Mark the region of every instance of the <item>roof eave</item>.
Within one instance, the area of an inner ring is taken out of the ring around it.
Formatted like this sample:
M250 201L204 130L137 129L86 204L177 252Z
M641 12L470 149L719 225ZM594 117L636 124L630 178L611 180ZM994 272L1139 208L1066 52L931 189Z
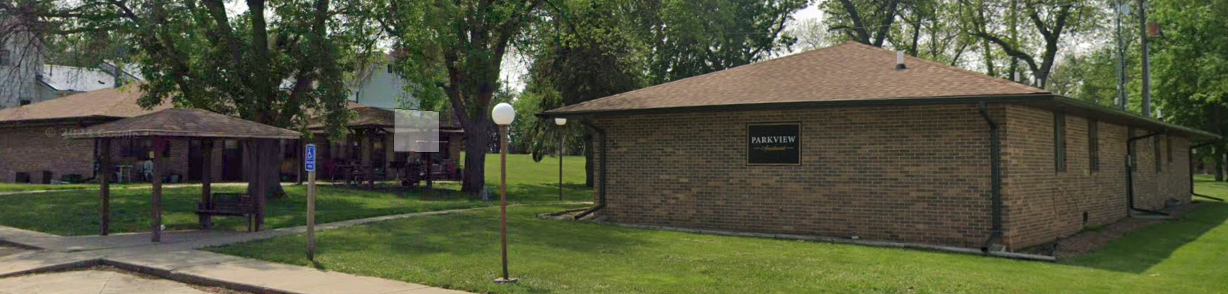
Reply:
M1080 100L1049 93L1029 94L931 97L925 98L899 98L863 100L814 101L742 104L691 106L641 109L628 109L577 111L562 111L552 110L536 114L539 118L582 118L603 115L626 115L726 111L744 111L807 108L876 106L904 106L977 103L981 102L1000 103L1052 102L1068 106L1079 108L1129 121L1131 125L1183 132L1193 137L1201 137L1217 140L1223 139L1220 135L1197 129L1183 126Z
M764 110L804 108L873 106L902 106L973 103L982 101L993 102L1016 102L1046 100L1052 100L1055 95L1049 93L959 96L928 97L924 98L897 98L853 100L815 101L800 101L761 103L692 106L639 109L628 109L577 111L565 111L550 110L535 115L544 118L552 118L556 117L569 118L603 115L649 114L691 112Z

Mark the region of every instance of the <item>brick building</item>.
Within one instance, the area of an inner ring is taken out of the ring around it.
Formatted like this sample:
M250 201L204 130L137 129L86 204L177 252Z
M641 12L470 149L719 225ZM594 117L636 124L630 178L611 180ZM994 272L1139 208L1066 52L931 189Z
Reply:
M1009 251L1046 243L1092 226L1110 223L1136 213L1148 213L1191 200L1189 147L1195 143L1219 138L1212 134L1055 95L1044 90L912 57L897 61L896 53L855 43L845 44L685 79L547 111L542 116L575 118L596 132L597 206L588 211L614 222L702 229L828 236L980 248L1000 245ZM1136 156L1134 172L1127 172L1125 164L1131 148Z
M136 104L143 92L133 86L87 92L12 108L0 109L0 182L49 183L55 180L88 180L96 177L94 170L96 143L89 140L68 140L61 135L66 132L104 123L151 113L171 107L166 104L146 110ZM384 147L391 145L392 111L349 102L348 108L356 114L348 125L351 132L348 138L335 142L328 140L318 127L316 135L310 140L320 146L323 157L320 162L324 167L342 163L362 163L362 142L373 137L368 153L371 157L369 164L382 169L391 168L397 161L406 162L408 155ZM115 138L111 143L112 159L115 165L125 167L125 181L144 181L142 168L147 164L154 140L147 138ZM173 141L166 157L165 173L186 181L201 181L201 161L204 153L200 140ZM218 140L211 149L213 162L209 170L214 182L234 182L243 180L243 144L238 140ZM436 164L432 166L437 179L456 179L462 131L448 120L441 129L441 152L434 155ZM284 180L293 180L300 176L301 162L299 158L301 147L296 140L281 140L285 152L281 172ZM359 134L354 130L361 127L379 128L381 132L373 136ZM393 173L380 173L393 178ZM330 176L326 167L323 175Z

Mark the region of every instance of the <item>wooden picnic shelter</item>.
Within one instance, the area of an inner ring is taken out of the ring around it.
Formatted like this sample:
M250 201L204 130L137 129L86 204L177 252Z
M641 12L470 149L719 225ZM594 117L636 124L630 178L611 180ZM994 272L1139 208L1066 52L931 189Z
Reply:
M355 183L369 190L373 189L376 180L400 177L407 182L415 183L419 180L425 180L429 185L435 177L431 171L436 167L432 167L431 153L396 152L394 146L395 114L393 110L351 103L347 106L353 114L345 126L349 137L339 142L332 142L323 136L324 125L319 123L309 126L310 130L318 136L313 142L323 145L326 174L334 177L338 175L345 184ZM440 142L452 141L459 146L459 141L463 132L459 126L454 126L447 117L440 117ZM337 171L328 170L331 160L341 160L340 164L336 166ZM411 157L416 157L424 164L421 168L416 168ZM414 176L419 170L424 171L422 179ZM406 155L407 159L398 159L397 154ZM450 152L445 148L441 148L441 152ZM401 172L391 172L398 168Z
M262 124L238 118L198 109L173 108L68 132L63 136L73 139L94 139L100 149L98 153L101 206L101 235L109 234L110 210L109 179L111 175L109 170L111 158L110 140L122 138L149 138L154 140L154 148L151 154L153 169L151 200L152 242L160 242L162 230L162 198L163 166L172 141L189 142L196 139L209 151L216 140L239 140L248 143L255 143L262 140L278 140L299 139L301 134L295 131ZM249 231L257 231L262 228L268 191L268 187L256 187L254 195L224 195L238 198L220 198L216 195L211 195L211 172L212 152L205 152L202 161L203 172L201 198L197 211L203 228L210 228L212 215L248 215ZM245 166L247 174L258 175L265 166L259 164L252 167ZM264 181L255 181L266 185Z

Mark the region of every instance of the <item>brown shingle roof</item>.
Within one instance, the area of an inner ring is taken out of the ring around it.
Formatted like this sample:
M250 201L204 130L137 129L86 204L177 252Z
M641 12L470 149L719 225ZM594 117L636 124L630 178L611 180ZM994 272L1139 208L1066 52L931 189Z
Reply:
M159 110L171 108L170 103L165 103L150 110L146 110L137 105L137 101L143 93L137 86L131 86L115 89L106 89L77 94L17 107L0 110L0 123L39 120L71 119L76 118L99 117L127 118L150 113Z
M347 108L355 113L346 126L352 128L366 128L370 127L379 128L393 128L395 125L395 112L392 110L369 106L352 102L347 102ZM456 124L452 118L451 113L441 112L439 116L440 129L460 129L460 126ZM317 130L325 128L322 123L316 123L309 126L310 129Z
M296 139L302 137L299 132L262 124L242 119L198 109L167 109L144 115L89 127L66 134L65 137L72 138L130 137L137 136L195 137L230 138Z
M578 114L634 110L806 102L825 102L935 98L940 97L971 97L1048 94L1045 90L913 57L905 57L906 70L896 70L896 52L848 41L843 44L693 77L546 111L545 114Z

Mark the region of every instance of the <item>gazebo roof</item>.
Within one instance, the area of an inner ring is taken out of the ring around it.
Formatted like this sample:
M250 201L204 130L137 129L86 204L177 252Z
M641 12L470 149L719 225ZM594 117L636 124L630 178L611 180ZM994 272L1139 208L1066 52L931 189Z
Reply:
M357 114L351 118L346 125L346 127L355 129L366 128L376 128L389 129L395 127L395 112L392 110L375 107L349 102L347 108ZM453 121L448 113L441 113L439 116L439 127L441 131L446 130L460 130L461 128ZM324 125L320 123L314 123L308 127L313 130L320 130L324 128Z
M299 132L258 123L242 119L198 109L173 108L108 123L93 126L68 133L64 137L77 139L90 138L131 137L153 136L180 137L234 138L253 139L296 139L302 137Z

